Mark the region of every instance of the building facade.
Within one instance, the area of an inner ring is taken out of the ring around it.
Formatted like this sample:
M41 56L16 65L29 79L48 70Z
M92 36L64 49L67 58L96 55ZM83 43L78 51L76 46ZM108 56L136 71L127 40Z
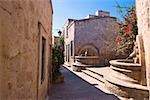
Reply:
M58 44L60 37L61 36L58 36L52 35L52 44L53 46L57 44Z
M90 15L88 16L84 19L79 20L69 19L66 22L63 27L62 32L64 34L64 38L65 46L64 44L65 50L64 54L65 58L65 64L68 64L70 67L76 61L74 60L80 56L82 58L83 56L82 63L92 65L107 65L109 60L114 58L115 50L114 51L115 42L115 38L119 30L119 26L117 22L115 17L111 17L109 14L109 12L101 11L97 11L95 15ZM84 56L86 56L86 59L84 59Z
M52 35L51 37L52 29L52 13L53 13L51 0L1 0L0 3L0 100L45 100L45 98L47 94L48 88L48 84L51 79L51 67L51 53Z
M150 90L150 40L149 42L150 36L150 1L148 0L136 0L136 9L137 13L138 25L138 31L139 35L141 35L143 39L143 43L144 49L145 55L144 53L145 57L146 71L146 73L147 85Z

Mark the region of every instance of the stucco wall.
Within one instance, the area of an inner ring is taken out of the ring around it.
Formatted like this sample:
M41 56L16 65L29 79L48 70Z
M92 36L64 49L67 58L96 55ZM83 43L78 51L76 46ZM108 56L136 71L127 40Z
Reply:
M146 73L147 80L147 84L149 88L150 86L150 40L149 42L150 36L150 1L148 0L136 0L136 7L138 22L138 33L142 35L144 44L145 55L146 65L146 72L147 74Z
M71 41L73 41L73 46L74 44L74 37L75 29L75 25L74 21L72 21L68 20L64 26L65 29L67 26L67 30L65 30L65 33L69 33L67 34L69 35L65 34L64 37L64 45L65 53L64 51L65 62L67 58L66 52L68 55L68 52L70 56L71 54L70 48L71 50L70 45ZM72 56L69 57L70 62L67 63L72 63L73 61L74 60L70 57ZM69 47L69 51L67 48L66 50L66 45L69 45L68 49Z
M44 100L45 96L47 92L48 78L48 73L49 65L48 67L49 57L49 44L51 44L51 33L52 15L52 11L51 7L50 2L49 0L38 1L30 0L1 0L0 3L0 49L0 99L5 100L35 100L39 99L40 100ZM41 42L42 36L45 37L46 41L47 41L46 48L45 75L45 79L41 85L40 78L41 72L40 74L41 64Z

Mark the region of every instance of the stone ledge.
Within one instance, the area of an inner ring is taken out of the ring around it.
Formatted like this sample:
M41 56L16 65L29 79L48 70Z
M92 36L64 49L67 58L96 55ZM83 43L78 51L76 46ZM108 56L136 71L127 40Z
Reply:
M110 76L109 77L105 76L104 78L109 82L116 85L121 86L128 88L136 89L141 90L148 91L149 90L147 86L143 86L138 84L125 82L126 81L119 80Z
M112 77L105 77L106 81L105 83L108 90L117 96L120 97L127 98L124 100L129 100L129 98L134 98L131 100L149 100L147 99L148 97L149 92L148 89L149 91L148 87L137 84L133 84L126 82L124 82L120 80L118 80Z
M116 59L118 60L113 60L109 61L111 65L115 66L119 66L122 65L120 66L133 67L133 68L136 67L141 67L141 65L137 63L127 62L131 60L120 59Z

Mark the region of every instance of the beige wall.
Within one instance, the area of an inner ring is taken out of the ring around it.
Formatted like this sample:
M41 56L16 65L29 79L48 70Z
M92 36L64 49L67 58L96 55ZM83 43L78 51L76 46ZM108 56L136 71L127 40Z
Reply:
M64 59L66 61L67 58L67 54L71 55L71 52L70 49L72 49L70 48L70 44L72 40L74 45L74 33L75 33L75 24L74 21L71 20L67 20L63 28L64 31L63 32L65 32L65 33L63 33L64 34L64 49L66 50L64 51L64 57L66 58ZM67 63L72 63L73 62L73 59L71 58L71 56L69 56L70 62ZM66 46L69 45L68 49L66 49ZM67 34L68 33L68 35ZM68 50L69 49L69 51ZM66 53L68 53L66 54Z
M150 1L148 0L136 0L136 8L137 12L138 24L138 33L142 35L144 44L145 55L146 65L146 71L147 75L146 73L147 80L147 84L150 89Z
M49 59L48 60L50 52L49 48L49 44L51 44L51 38L52 12L52 8L49 0L38 1L30 0L1 0L0 3L0 49L0 99L3 100L38 100L44 100L45 97L47 92L48 79ZM41 84L40 80L41 72L41 45L42 35L46 40L46 47L45 74L45 78L42 84Z

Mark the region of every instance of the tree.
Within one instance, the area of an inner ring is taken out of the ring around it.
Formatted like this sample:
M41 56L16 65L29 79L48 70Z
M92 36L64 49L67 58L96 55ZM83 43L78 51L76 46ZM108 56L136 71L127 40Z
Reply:
M118 53L119 54L127 56L133 51L134 43L136 40L136 35L138 34L137 19L136 15L135 6L130 6L132 7L128 7L126 10L126 13L121 15L124 15L122 16L124 20L124 22L122 23L120 23L120 30L116 38L117 45L117 49L116 49ZM123 8L118 8L121 9Z

